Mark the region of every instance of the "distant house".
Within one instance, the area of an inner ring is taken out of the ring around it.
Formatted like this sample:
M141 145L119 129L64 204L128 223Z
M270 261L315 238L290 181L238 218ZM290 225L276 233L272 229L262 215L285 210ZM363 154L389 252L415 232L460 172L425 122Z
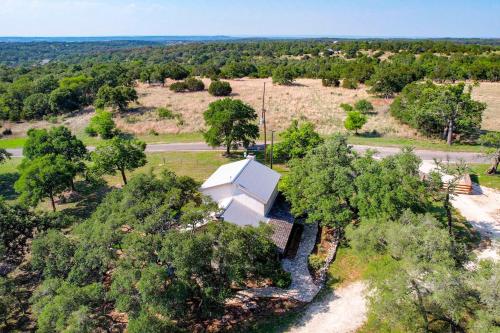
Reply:
M278 185L281 175L275 171L256 161L253 156L249 156L247 159L223 165L216 170L202 185L200 190L204 194L212 198L219 206L221 211L217 217L223 220L229 222L242 226L248 225L257 227L260 222L269 223L274 226L274 232L273 239L282 252L284 252L293 226L291 222L273 218L268 216L272 208L278 193Z

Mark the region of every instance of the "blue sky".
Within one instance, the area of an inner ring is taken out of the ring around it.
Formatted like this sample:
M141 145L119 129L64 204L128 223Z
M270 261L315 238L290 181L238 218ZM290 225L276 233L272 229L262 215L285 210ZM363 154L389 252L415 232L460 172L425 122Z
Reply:
M129 35L220 35L243 36L355 36L394 37L500 37L500 0L406 0L330 0L231 0L83 0L0 0L0 36L106 36Z

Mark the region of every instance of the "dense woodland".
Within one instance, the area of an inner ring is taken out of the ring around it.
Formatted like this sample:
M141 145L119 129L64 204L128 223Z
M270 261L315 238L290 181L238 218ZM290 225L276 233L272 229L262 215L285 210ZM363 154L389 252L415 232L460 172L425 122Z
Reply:
M375 95L397 96L390 111L395 117L431 136L472 140L478 137L484 104L471 100L470 87L456 80L500 80L500 59L498 46L454 43L445 41L263 41L191 44L98 52L77 59L70 55L44 65L0 67L0 117L14 121L46 118L90 105L99 107L86 132L102 137L94 152L88 152L82 141L64 127L29 130L14 187L18 195L15 201L0 200L0 254L3 267L0 279L0 329L31 329L40 332L96 332L112 329L131 332L189 332L224 314L225 303L239 289L257 285L289 286L291 276L282 269L268 226L242 228L219 220L196 229L218 211L215 204L200 194L197 181L166 171L157 176L151 172L130 177L130 172L147 164L146 143L116 129L110 108L119 113L137 98L134 81L162 84L174 79L182 92L200 89L198 75L219 79L249 76L271 77L276 84L291 84L296 77L322 78L325 85L366 83ZM465 165L439 165L438 169L453 176L446 188L437 172L423 179L419 172L420 161L410 147L382 160L356 153L340 133L323 139L310 123L292 122L274 148L275 158L289 169L279 186L295 217L303 223L319 223L321 227L340 236L341 246L352 249L371 268L367 278L371 288L369 330L413 332L496 332L500 329L498 284L500 271L498 263L477 262L471 250L477 246L477 236L450 206L455 184L467 169ZM225 97L210 104L204 114L206 125L205 139L211 146L226 145L228 156L238 143L247 146L259 137L256 111L242 101ZM351 114L352 131L373 106L366 101L344 106ZM493 149L500 149L500 140L494 132L482 137ZM123 184L118 188L109 188L105 175L119 175ZM231 87L216 83L212 93L225 95ZM0 149L0 164L11 158L5 150ZM61 210L60 203L77 201L75 206ZM166 117L172 116L167 109L159 110ZM385 52L392 52L388 59L381 59Z
M498 46L432 41L348 41L335 43L331 41L254 41L250 42L200 43L96 52L83 56L63 56L61 60L42 65L0 66L0 118L16 121L23 119L38 119L49 116L69 112L94 103L100 89L132 87L135 81L164 84L166 79L181 80L191 76L200 76L213 78L272 77L274 82L280 84L291 84L296 77L321 78L326 85L338 85L342 78L344 87L355 88L360 83L366 83L374 94L389 97L401 91L408 84L425 78L441 82L453 82L466 79L496 81L500 80L500 56L497 52ZM386 52L390 52L389 59L381 58ZM119 96L128 101L133 100L133 94L130 98Z

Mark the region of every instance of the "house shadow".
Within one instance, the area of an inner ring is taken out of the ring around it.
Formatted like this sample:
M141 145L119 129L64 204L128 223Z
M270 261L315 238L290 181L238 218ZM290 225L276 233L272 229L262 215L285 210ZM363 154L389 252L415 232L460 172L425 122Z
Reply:
M7 200L14 200L18 197L18 193L16 192L14 188L14 184L19 178L19 173L15 172L11 172L13 173L6 173L0 174L0 196Z

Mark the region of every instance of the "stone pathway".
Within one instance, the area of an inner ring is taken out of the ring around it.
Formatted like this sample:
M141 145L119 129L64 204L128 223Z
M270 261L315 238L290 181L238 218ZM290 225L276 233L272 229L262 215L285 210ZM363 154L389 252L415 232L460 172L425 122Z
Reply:
M248 299L256 297L292 298L301 302L309 303L315 297L321 288L321 286L315 284L309 272L308 265L308 256L313 251L318 230L317 224L305 224L300 243L297 253L294 259L284 259L282 263L285 270L291 273L292 283L288 289L283 289L275 287L249 289L238 292L236 296L239 299Z

